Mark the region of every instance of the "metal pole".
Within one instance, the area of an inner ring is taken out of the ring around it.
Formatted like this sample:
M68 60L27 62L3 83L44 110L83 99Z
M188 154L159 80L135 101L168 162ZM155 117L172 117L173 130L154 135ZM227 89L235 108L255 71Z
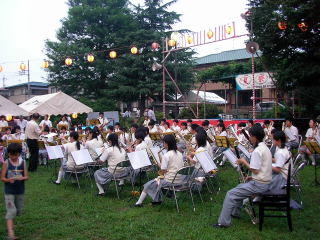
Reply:
M204 119L206 119L206 83L204 83Z
M163 95L163 118L165 118L166 114L165 98L166 91L165 88L166 83L165 74L166 74L165 71L165 66L164 59L165 61L165 57L164 55L165 55L163 52L163 57L162 68L163 71L162 72L163 77L162 81ZM167 40L163 40L163 50L165 45L164 41L166 41Z
M256 118L256 108L255 103L256 105L255 92L255 86L254 71L254 54L252 54L252 102L253 106L252 104L253 117L252 117L254 121Z
M227 110L226 105L227 100L226 93L226 86L224 83L225 97L225 111L224 112L226 116L227 113L227 111L226 108Z
M177 83L177 52L175 52L175 66L174 64L175 70L175 80ZM177 118L176 115L177 117L179 112L178 109L178 104L176 104L176 111L175 118ZM177 102L178 97L178 93L176 89L175 95L175 99Z
M29 59L28 61L28 71L27 69L28 73L28 76L27 74L28 78L28 83L27 87L28 91L27 89L28 93L28 99L30 99L30 70Z

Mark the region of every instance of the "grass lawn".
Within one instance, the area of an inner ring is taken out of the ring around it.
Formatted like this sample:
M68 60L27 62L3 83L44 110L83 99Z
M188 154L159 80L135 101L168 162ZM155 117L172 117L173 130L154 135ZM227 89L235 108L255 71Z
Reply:
M151 206L149 198L145 203L143 208L130 208L134 201L128 202L129 197L129 188L125 188L120 195L121 200L117 199L113 184L106 197L95 197L96 188L86 187L87 191L77 189L76 185L55 185L49 182L52 175L52 170L42 166L36 173L30 173L30 178L26 185L25 212L16 219L16 235L23 239L81 239L85 240L90 239L102 240L135 239L139 240L150 239L158 240L193 239L201 240L208 239L282 239L305 239L320 239L320 187L312 186L313 176L313 167L307 166L301 173L301 178L303 189L304 211L293 211L293 230L291 234L288 229L286 219L280 219L266 218L262 232L258 232L258 226L252 225L247 214L242 210L241 219L234 219L230 228L226 229L214 229L210 225L216 222L221 208L225 192L237 184L237 174L228 166L220 170L221 192L213 196L213 201L210 201L210 194L204 189L205 203L201 203L199 198L195 193L196 212L192 211L191 204L188 197L181 201L180 208L180 213L176 213L175 204L171 199L167 200L163 206ZM0 239L5 239L6 234L4 217L5 209L2 198L0 212L1 218ZM3 193L3 183L0 189Z

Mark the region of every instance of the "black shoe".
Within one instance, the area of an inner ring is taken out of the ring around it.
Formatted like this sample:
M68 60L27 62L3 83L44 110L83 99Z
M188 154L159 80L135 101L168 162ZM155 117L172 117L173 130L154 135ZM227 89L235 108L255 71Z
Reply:
M156 201L158 202L152 202L153 207L154 206L159 205L163 202L159 201Z
M217 228L228 228L229 226L224 225L217 223L215 224L213 224L212 227Z
M61 183L57 183L56 181L52 180L52 183L58 185L62 184Z
M96 193L96 196L101 197L105 196L105 193Z

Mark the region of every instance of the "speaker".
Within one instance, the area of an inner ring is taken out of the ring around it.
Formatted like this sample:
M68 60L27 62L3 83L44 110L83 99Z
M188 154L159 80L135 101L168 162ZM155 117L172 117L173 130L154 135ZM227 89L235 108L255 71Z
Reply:
M259 46L258 43L254 42L248 42L246 45L246 51L249 53L254 54L259 50Z

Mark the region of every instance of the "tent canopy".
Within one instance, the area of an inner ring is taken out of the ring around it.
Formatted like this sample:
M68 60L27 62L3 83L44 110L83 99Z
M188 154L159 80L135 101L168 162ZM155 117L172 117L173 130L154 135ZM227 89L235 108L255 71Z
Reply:
M36 96L19 105L22 108L30 114L34 113L38 113L41 115L50 114L48 115L53 115L79 113L88 113L93 111L92 109L77 100L62 92L58 92L56 93L48 94L44 95Z
M0 115L7 115L9 114L13 116L18 116L22 115L23 116L27 116L29 115L28 112L23 109L14 103L4 97L0 95Z
M216 94L211 92L209 92L199 91L199 102L207 102L217 104L223 104L227 103L227 101ZM189 92L189 97L188 95L189 100L196 101L197 99L197 90L193 90Z

